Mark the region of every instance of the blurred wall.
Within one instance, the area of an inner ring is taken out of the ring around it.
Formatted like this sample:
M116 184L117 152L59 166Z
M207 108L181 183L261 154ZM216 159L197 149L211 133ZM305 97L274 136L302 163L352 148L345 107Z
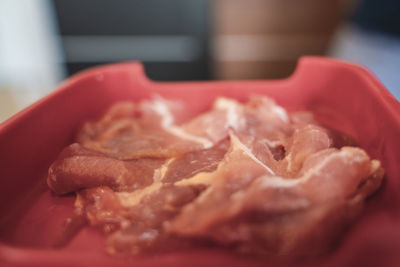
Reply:
M367 65L400 100L399 71L400 67L400 6L398 0L171 0L112 0L0 0L0 121L48 93L66 76L95 65L128 60L139 60L144 62L147 73L152 79L161 80L251 79L266 79L286 77L292 73L300 55L325 55L330 50L329 55ZM352 26L345 18L352 9L355 13Z
M209 32L208 21L208 0L202 0L115 0L111 1L107 0L53 0L57 15L67 68L70 75L86 68L101 64L131 60L138 60L143 62L147 73L152 79L161 80L202 80L210 78L208 65L209 55L208 36Z
M0 121L8 117L23 107L33 102L52 90L60 81L64 76L64 69L62 64L62 57L57 37L52 8L49 1L43 0L0 0Z

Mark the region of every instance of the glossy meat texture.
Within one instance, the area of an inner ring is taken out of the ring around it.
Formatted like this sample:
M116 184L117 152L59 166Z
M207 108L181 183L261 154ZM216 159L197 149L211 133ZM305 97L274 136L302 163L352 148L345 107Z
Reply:
M228 148L229 142L225 140L208 149L191 152L167 161L164 165L155 171L153 184L145 188L130 192L114 192L108 188L104 188L100 191L94 190L85 190L78 193L79 197L76 206L82 206L91 211L82 213L80 207L76 212L86 216L91 225L101 225L105 229L112 229L116 232L109 238L107 250L112 253L121 252L136 253L149 249L153 250L161 247L166 250L164 242L168 237L163 228L164 224L177 215L182 207L195 199L207 187L203 184L181 185L177 182L195 177L200 177L216 170L218 163L224 156ZM104 213L116 219L109 219L103 220L104 206L108 206L108 199L116 199L117 207L114 211ZM108 197L104 198L103 190L107 192ZM101 202L94 202L90 199L95 199ZM120 222L116 226L115 221Z
M153 178L154 170L163 164L164 159L148 158L143 158L127 161L123 161L109 157L97 152L86 149L79 144L75 143L65 148L56 161L49 168L47 181L48 185L55 193L60 194L70 193L82 189L100 186L107 186L117 191L130 191L145 187L153 183Z
M188 134L175 125L175 117L173 111L178 108L174 106L174 102L168 101L160 98L156 98L150 101L145 101L137 105L130 103L120 103L112 107L100 121L85 123L78 135L78 142L87 148L123 160L137 159L142 157L165 158L176 156L188 152L212 146L212 143L206 139Z
M277 176L271 176L267 171L261 176L257 171L247 172L247 180L241 179L231 173L215 173L214 183L196 200L183 208L182 212L173 220L168 230L180 236L191 237L208 237L223 245L230 246L247 253L285 255L319 254L327 250L334 239L352 219L358 215L365 198L379 187L383 175L379 162L370 160L366 153L358 148L345 147L340 150L334 149L321 151L308 158L300 177L295 179L289 179ZM226 185L236 185L240 183L239 190ZM246 159L237 159L241 162L249 158L245 155L240 155ZM237 177L239 181L231 181Z
M314 119L311 113L302 111L289 114L270 98L255 96L245 103L226 98L217 98L210 110L186 122L181 118L184 107L181 103L156 97L137 103L120 103L115 105L98 121L85 123L78 134L77 143L67 146L50 168L47 180L51 190L58 194L76 192L75 212L67 222L65 231L66 235L75 233L78 226L84 223L97 228L107 236L106 249L111 254L131 254L162 252L200 246L219 246L241 253L270 257L282 255L289 256L304 256L317 255L329 251L345 229L361 212L366 198L378 190L384 175L379 160L371 160L364 150L353 146L357 143L351 137L320 125Z

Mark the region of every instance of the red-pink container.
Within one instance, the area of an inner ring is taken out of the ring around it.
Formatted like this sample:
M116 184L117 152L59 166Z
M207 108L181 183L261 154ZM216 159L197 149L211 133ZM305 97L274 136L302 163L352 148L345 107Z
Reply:
M63 249L54 249L49 245L60 232L62 223L72 210L74 196L60 197L52 195L45 185L46 169L65 145L73 142L74 134L82 122L99 117L114 102L122 100L138 101L155 93L168 98L180 99L187 103L188 113L192 115L207 110L218 95L244 100L251 94L262 94L274 98L277 102L290 110L306 109L313 111L320 122L354 136L373 158L381 160L386 171L385 181L381 190L369 200L363 213L341 240L334 252L322 258L300 263L307 266L400 266L400 103L366 70L358 66L330 59L317 57L305 57L300 60L296 71L292 76L284 80L188 82L154 82L147 78L140 63L130 62L95 68L81 73L64 82L56 91L27 108L0 125L0 266L207 266L244 266L264 264L271 266L287 266L291 264L280 262L262 262L249 258L242 258L217 250L201 250L171 253L148 257L124 258L106 255L103 248L103 237L93 229L85 228Z

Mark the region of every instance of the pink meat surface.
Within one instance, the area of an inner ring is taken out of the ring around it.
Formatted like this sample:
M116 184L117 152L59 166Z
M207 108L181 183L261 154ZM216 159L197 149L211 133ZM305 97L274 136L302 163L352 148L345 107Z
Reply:
M75 212L67 221L65 234L75 234L77 226L88 225L97 228L107 236L106 249L111 254L130 254L163 252L191 247L218 246L240 253L270 257L282 255L289 256L303 256L318 255L331 250L341 234L361 212L366 198L379 189L383 176L383 170L378 160L373 160L360 148L354 147L355 141L349 136L319 125L314 119L311 113L302 111L289 114L272 100L266 97L254 96L246 104L225 98L217 98L210 110L187 121L183 121L184 104L156 97L139 103L119 103L109 109L105 115L97 121L85 123L77 135L77 143L67 147L50 167L47 181L51 190L58 194L76 192Z

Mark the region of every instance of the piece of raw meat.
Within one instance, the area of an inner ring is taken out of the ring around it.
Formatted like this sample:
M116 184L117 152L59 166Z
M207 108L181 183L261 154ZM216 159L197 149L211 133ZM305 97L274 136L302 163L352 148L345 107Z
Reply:
M347 135L320 125L309 111L288 113L273 100L262 96L253 96L245 104L225 97L216 99L211 110L188 120L181 103L156 96L138 103L120 103L114 106L98 121L85 123L77 136L78 143L68 146L50 167L47 179L50 189L59 194L75 192L77 196L74 214L66 221L65 236L58 244L65 244L82 225L87 224L100 230L107 236L106 249L111 254L135 254L174 251L190 247L218 246L242 253L266 257L319 255L330 250L340 234L361 212L366 198L379 189L384 173L379 161L370 159L366 152L353 146L357 143Z
M124 161L108 157L101 153L89 150L76 143L65 148L58 158L50 167L48 172L47 183L50 188L57 194L64 194L77 191L81 189L90 188L100 186L107 186L116 191L131 191L145 187L153 183L153 178L154 170L162 165L164 161L163 159L145 158L141 158L136 160Z
M175 125L175 117L172 111L178 104L157 97L152 100L143 102L138 105L124 103L111 108L102 119L97 122L89 122L84 125L78 135L78 142L88 149L94 150L122 160L127 160L145 157L165 158L177 156L195 150L211 147L213 144L207 139L185 133L181 128Z
M334 149L328 149L312 155L304 165L301 178L289 179L267 174L252 178L249 185L233 190L229 183L219 183L215 182L197 199L183 208L181 213L173 220L168 229L176 235L192 238L207 237L225 246L229 246L246 253L285 255L292 255L319 254L329 248L334 237L360 213L365 198L379 187L383 173L378 161L371 161L365 152L357 148L345 147L340 150ZM214 178L225 181L229 178L220 174Z

